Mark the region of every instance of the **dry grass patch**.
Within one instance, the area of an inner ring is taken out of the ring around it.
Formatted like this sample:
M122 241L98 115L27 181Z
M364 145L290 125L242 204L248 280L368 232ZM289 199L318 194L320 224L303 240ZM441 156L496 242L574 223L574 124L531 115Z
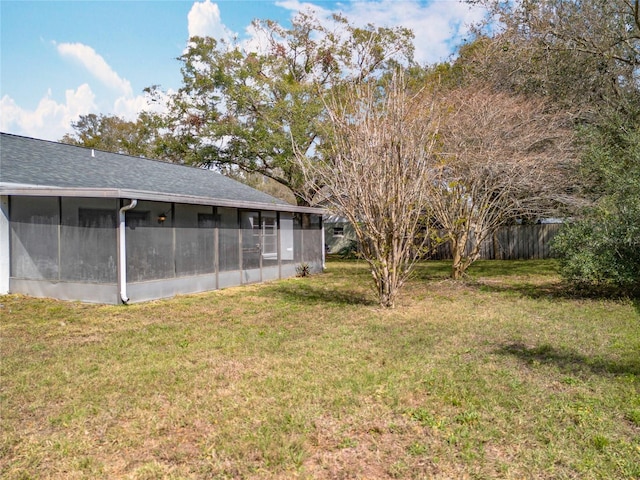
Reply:
M367 268L359 262L330 262L327 274L122 307L87 305L14 296L0 297L1 399L2 428L0 466L3 478L192 478L640 478L640 310L633 301L578 298L566 294L550 262L480 262L465 282L449 282L446 263L423 264L392 312L379 309L370 290Z

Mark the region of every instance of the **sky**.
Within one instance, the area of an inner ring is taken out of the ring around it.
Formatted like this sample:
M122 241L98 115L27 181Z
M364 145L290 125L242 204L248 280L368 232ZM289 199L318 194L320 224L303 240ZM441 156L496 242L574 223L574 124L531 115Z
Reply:
M161 108L149 104L143 90L157 84L166 92L176 91L181 85L180 63L177 59L185 50L189 37L194 35L233 38L250 45L254 34L250 26L252 19L272 19L287 27L296 12L312 9L320 19L337 12L346 15L354 25L372 24L382 27L402 26L412 29L415 35L416 60L423 64L446 60L469 35L469 25L482 17L483 11L471 8L461 0L314 0L307 2L296 0L152 0L140 1L110 0L54 1L0 0L0 131L49 140L60 140L64 134L73 132L72 122L89 113L115 115L134 121L140 111Z

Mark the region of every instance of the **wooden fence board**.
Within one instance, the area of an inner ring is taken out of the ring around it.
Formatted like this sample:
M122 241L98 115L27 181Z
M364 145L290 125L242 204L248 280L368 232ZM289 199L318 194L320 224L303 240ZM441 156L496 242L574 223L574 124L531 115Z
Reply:
M561 228L561 224L537 224L533 225L520 225L506 226L499 229L493 235L484 240L480 250L482 259L502 259L506 260L525 259L543 259L551 257L551 241ZM452 259L452 253L450 241L437 247L429 257L436 260L447 260ZM470 239L475 242L475 236ZM470 245L466 251L470 251Z

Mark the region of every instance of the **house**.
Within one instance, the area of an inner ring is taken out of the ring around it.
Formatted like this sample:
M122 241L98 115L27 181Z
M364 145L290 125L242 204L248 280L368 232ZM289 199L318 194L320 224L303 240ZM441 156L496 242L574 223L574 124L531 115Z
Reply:
M356 251L358 243L356 234L351 223L345 218L338 215L325 215L323 218L325 245L326 252L331 254L348 255Z
M136 302L294 276L298 265L308 264L312 272L321 271L325 259L321 209L294 206L212 171L8 134L0 133L0 293L14 293L111 304Z

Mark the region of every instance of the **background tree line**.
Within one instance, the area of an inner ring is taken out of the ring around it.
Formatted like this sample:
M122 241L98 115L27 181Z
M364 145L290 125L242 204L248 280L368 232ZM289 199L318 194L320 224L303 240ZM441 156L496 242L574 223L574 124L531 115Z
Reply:
M402 28L356 27L339 15L327 26L310 14L300 13L288 29L272 21L255 21L265 43L252 51L211 38L193 38L181 58L183 86L169 98L166 115L141 114L135 123L104 115L82 116L64 142L216 169L300 205L320 204L348 218L356 228L365 259L370 263L380 303L390 307L416 259L424 255L425 239L438 229L440 241L451 241L454 253L452 276L459 279L480 253L466 248L472 235L479 242L504 223L532 220L546 216L572 217L555 245L564 277L585 286L612 287L629 294L640 291L640 25L639 0L588 1L528 0L516 4L495 0L470 0L488 8L487 22L476 26L475 38L461 47L455 60L436 65L418 66L413 60L412 32ZM159 87L149 87L149 93L160 95Z

